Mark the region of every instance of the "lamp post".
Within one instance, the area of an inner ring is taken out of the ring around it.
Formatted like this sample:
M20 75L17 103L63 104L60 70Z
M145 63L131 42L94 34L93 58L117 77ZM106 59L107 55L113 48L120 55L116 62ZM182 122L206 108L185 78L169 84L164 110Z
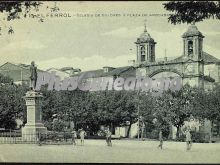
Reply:
M140 138L139 135L140 124L139 115L139 102L138 105L138 142Z
M138 133L138 142L140 138L139 134L140 126L140 113L139 100L139 95L140 91L138 89L137 96L137 103L138 117L138 131L137 129Z

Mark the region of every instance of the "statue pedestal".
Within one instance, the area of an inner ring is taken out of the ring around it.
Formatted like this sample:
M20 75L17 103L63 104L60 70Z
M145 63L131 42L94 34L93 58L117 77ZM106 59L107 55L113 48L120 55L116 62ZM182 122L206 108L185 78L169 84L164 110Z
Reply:
M22 130L22 137L23 141L31 141L33 142L38 140L39 133L40 134L45 134L47 133L47 129L42 123L42 113L41 115L42 99L43 97L41 93L34 91L28 91L25 96L24 98L26 102L27 110L27 122Z

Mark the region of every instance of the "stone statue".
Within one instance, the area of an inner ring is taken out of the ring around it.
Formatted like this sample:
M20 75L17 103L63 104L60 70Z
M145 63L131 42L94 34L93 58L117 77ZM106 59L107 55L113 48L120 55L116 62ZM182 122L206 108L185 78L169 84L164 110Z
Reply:
M37 67L35 66L35 62L33 61L31 62L30 71L31 74L30 79L30 89L33 90L34 90L36 86L37 76Z

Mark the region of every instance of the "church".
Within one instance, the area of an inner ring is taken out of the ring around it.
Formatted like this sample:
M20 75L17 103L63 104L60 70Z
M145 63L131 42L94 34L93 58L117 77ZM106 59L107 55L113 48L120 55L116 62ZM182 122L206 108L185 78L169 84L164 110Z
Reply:
M99 77L105 77L112 76L116 78L119 77L137 77L144 76L152 78L150 79L165 78L169 78L171 79L177 77L181 79L182 85L189 84L189 85L207 90L211 90L214 86L220 82L220 60L213 56L203 50L203 41L206 37L200 32L195 24L191 24L186 31L182 36L182 54L176 58L169 60L165 57L163 61L158 61L156 57L156 42L147 30L146 25L142 34L138 37L135 43L136 47L136 60L130 65L123 67L114 68L106 65L103 69L82 72L71 76L79 76L83 73L86 79L91 79ZM212 134L212 125L210 121L206 121L203 128L206 133ZM130 137L136 137L137 135L138 126L136 122L131 126ZM115 135L119 135L123 137L122 132L126 132L126 127L115 127ZM175 138L175 130L172 126L173 138Z
M203 41L205 37L198 29L195 24L191 24L186 31L182 36L182 43L183 47L182 51L182 55L176 55L179 57L169 60L166 56L163 61L158 61L156 57L156 42L147 30L145 25L144 31L137 39L135 43L136 47L136 60L133 60L132 64L127 66L114 68L109 66L105 66L101 69L82 72L72 75L73 76L79 76L82 74L86 75L83 77L88 80L93 78L110 76L117 77L134 77L145 76L149 77L153 79L162 78L169 78L171 79L177 77L181 79L183 85L188 83L190 86L194 86L208 90L213 88L216 83L219 83L220 79L219 68L220 64L220 60L204 51L203 48Z
M207 89L211 89L215 83L219 83L219 65L220 60L211 55L207 53L203 50L203 39L206 37L200 32L195 24L191 24L188 28L186 32L182 35L183 43L182 41L183 47L183 51L182 55L175 59L170 60L164 59L164 61L157 62L155 59L156 55L155 51L156 47L156 43L154 39L150 35L147 31L145 26L144 32L138 37L136 42L137 58L134 66L137 68L136 72L136 76L148 76L152 78L170 77L174 77L178 76L181 77L183 85L188 83L189 85L203 88Z

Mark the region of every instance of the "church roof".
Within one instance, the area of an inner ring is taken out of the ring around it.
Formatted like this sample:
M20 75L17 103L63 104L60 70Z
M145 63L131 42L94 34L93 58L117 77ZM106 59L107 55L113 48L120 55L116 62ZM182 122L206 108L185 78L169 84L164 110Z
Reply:
M153 42L154 42L154 40L147 31L144 31L137 40L137 42L150 42L148 41Z
M144 32L141 34L139 38L137 38L137 42L136 43L150 42L154 42L154 40L147 31L146 27L146 23L145 25Z
M199 36L204 37L200 31L198 30L197 26L193 25L192 25L188 27L188 30L181 36L184 38L192 36Z
M208 63L219 63L220 61L220 59L217 58L205 52L203 52L203 57L205 62Z
M202 54L205 64L218 63L220 63L220 59L217 58L203 51ZM181 56L171 61L180 62L185 62L186 60L187 59L183 56Z

